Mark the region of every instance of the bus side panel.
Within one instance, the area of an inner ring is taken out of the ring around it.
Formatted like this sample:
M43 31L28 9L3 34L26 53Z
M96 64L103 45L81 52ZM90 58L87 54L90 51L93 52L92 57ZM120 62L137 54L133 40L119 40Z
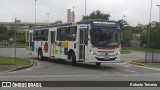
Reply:
M41 44L41 46L44 58L45 57L47 57L48 49L48 42L46 41L42 41Z
M80 61L79 60L78 47L78 42L74 41L69 41L68 44L68 52L71 50L73 50L76 56L76 61Z
M63 59L67 59L68 57L69 56L65 55L65 50L68 46L68 42L64 41L56 41L55 44L55 57L58 58Z

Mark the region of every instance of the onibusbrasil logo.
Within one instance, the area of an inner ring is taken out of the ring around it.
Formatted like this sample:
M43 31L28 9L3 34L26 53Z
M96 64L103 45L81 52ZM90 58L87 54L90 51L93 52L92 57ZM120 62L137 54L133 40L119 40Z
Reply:
M41 83L37 83L23 82L2 82L2 87L18 87L22 88L25 87L42 87L42 84Z

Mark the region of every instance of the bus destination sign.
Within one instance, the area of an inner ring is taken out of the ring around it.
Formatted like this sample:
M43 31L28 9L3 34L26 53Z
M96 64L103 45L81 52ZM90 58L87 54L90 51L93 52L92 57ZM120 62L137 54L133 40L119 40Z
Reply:
M103 21L93 21L93 25L98 26L106 26L113 27L117 27L117 23L115 22Z

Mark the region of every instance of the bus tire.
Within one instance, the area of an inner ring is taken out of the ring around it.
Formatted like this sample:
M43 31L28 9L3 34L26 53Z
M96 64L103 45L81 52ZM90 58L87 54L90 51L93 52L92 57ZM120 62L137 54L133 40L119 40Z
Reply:
M43 57L42 50L38 50L38 58L39 60L43 60Z
M97 62L96 65L98 67L100 67L101 63Z
M75 53L73 53L71 54L72 66L76 66L76 58Z

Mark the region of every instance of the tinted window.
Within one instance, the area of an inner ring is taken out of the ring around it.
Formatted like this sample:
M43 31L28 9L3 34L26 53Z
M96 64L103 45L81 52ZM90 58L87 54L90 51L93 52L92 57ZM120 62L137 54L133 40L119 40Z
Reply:
M48 29L44 29L46 30L35 30L33 33L33 40L36 41L48 41L48 31L49 33Z
M33 31L33 41L35 41L37 37L37 31L35 31L37 30Z
M44 29L46 30L42 30L41 33L42 41L48 41L48 31L49 33L48 29Z
M68 30L68 35L67 40L70 41L75 41L76 40L77 32L77 27L69 27Z
M37 30L37 34L36 41L41 41L41 30Z
M57 40L62 41L66 41L67 39L67 27L62 27L64 28L58 28L57 31Z

